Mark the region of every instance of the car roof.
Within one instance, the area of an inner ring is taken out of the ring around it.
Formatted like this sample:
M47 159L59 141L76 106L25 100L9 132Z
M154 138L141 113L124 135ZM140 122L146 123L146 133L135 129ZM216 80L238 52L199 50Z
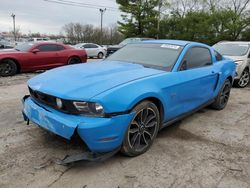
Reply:
M28 43L32 43L33 45L44 44L51 44L64 45L63 43L55 42L51 42L47 41L49 42L45 41L47 42L26 42Z
M194 42L181 40L146 40L148 41L144 41L141 43L145 43L160 44L169 44L181 46L185 46L189 44L193 44L206 45L198 42Z
M228 43L241 44L250 44L250 41L221 41L216 44Z

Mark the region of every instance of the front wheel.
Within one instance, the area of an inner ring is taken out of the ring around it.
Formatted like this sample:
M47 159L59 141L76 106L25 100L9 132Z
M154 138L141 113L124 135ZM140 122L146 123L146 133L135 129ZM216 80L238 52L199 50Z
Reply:
M240 78L239 80L235 80L234 85L235 86L240 88L244 88L249 84L250 78L250 74L248 69L245 69L242 73Z
M158 132L160 124L160 117L159 112L157 106L153 103L149 101L144 101L136 106L132 111L136 114L128 127L123 143L121 151L124 154L128 156L136 156L142 154L148 150L151 146Z
M227 79L224 83L219 93L216 98L214 103L210 106L213 108L217 110L221 110L225 108L228 102L230 94L231 88L231 84L230 80Z
M2 77L8 76L12 76L16 74L17 72L17 66L15 62L13 60L9 59L7 59L3 60L0 64L0 76L4 76Z

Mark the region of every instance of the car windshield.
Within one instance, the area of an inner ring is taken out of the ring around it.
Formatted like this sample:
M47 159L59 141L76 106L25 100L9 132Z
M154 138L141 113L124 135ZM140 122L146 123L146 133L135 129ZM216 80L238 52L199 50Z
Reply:
M230 56L243 56L247 54L249 47L249 45L247 44L242 44L238 43L240 44L230 43L218 43L220 44L216 44L213 46L220 54Z
M32 43L23 43L18 45L14 48L18 51L30 51L28 50L32 48L34 44Z
M162 69L167 71L171 71L171 70L179 56L183 48L184 47L176 45L168 44L129 44L119 50L107 58L106 60L113 61L124 61L143 65L147 67L156 68Z

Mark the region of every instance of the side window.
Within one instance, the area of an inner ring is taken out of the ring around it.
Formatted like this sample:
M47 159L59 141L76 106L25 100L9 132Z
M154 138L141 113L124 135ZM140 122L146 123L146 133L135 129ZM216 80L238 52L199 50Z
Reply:
M98 48L98 46L94 44L89 44L90 46L90 48Z
M64 46L61 45L57 45L57 50L60 51L65 49Z
M51 44L47 44L45 45L41 45L37 48L42 52L47 52L58 51L58 49L57 45Z
M221 54L219 52L215 51L216 62L217 61L221 61L223 59Z
M90 48L90 45L88 44L83 45L84 48Z
M202 67L207 66L212 64L211 54L210 53L209 49L208 49L204 47L193 47L188 50L183 60L182 64L180 68L180 70L185 70Z
M248 58L250 58L250 53L249 51Z

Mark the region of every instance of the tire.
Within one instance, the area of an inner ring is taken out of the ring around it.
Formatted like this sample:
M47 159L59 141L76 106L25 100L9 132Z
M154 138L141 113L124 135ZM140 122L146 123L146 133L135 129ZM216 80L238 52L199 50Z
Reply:
M4 59L0 64L0 76L6 77L7 76L12 76L16 74L18 69L16 64L13 60L9 59Z
M244 71L243 71L239 80L235 80L234 82L234 86L240 88L244 88L249 84L250 78L250 74L248 69L244 69Z
M69 66L71 64L76 64L81 63L81 59L78 57L71 57L72 58L69 58L68 62Z
M103 59L104 55L102 52L99 52L97 56L98 59Z
M219 93L215 99L215 101L211 106L212 108L217 110L221 110L225 108L228 102L230 94L232 84L231 83L229 79L227 79L224 83Z
M135 115L133 119L130 123L123 141L121 152L126 155L132 157L140 155L147 151L151 146L153 142L157 135L159 129L160 123L160 118L159 111L156 105L153 103L149 101L144 101L136 106L133 110L134 113L135 111Z

